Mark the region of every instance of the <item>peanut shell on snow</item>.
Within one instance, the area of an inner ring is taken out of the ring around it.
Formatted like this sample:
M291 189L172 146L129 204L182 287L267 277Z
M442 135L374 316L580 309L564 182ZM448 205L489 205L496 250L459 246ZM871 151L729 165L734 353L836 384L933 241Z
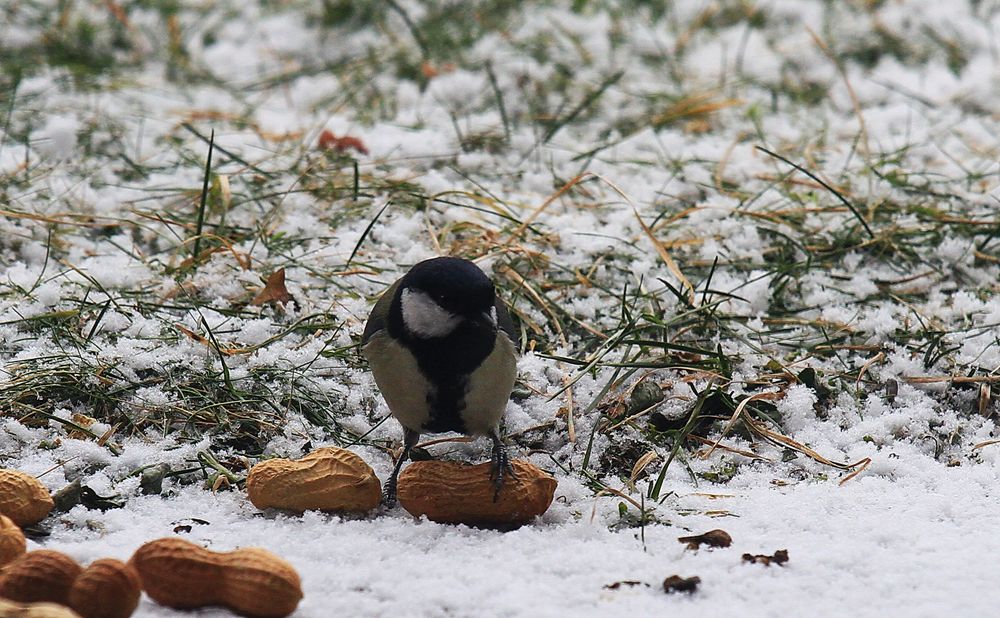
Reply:
M26 540L20 528L8 516L0 515L0 571L7 564L11 562L26 552Z
M381 497L381 486L371 467L358 455L345 449L334 447L323 447L298 460L278 459L266 460L254 466L247 477L246 488L250 501L258 508L277 508L300 512L311 510L365 512L377 507Z
M214 552L180 538L168 537L146 543L137 550L128 563L136 569L146 593L159 604L178 609L189 609L212 606L226 607L238 614L254 618L283 618L294 611L302 597L301 582L298 574L290 564L266 550L258 548L243 548L227 553Z
M517 460L511 462L514 475L507 475L497 501L494 502L495 488L491 475L491 463L473 465L451 461L423 461L411 463L400 475L397 494L400 504L413 516L424 516L438 523L461 523L469 525L521 525L544 513L551 504L557 484L555 479L527 461Z
M13 601L25 603L48 602L66 605L69 592L75 580L82 570L80 566L73 558L56 551L43 549L26 553L7 565L0 575L0 597Z
M141 594L141 582L137 573L133 567L117 559L106 558L97 560L86 567L75 580L68 594L67 604L84 618L129 618L138 606Z
M48 489L34 477L18 470L6 469L0 469L0 514L5 515L14 521L17 525L22 527L32 525L44 519L52 509L54 504Z

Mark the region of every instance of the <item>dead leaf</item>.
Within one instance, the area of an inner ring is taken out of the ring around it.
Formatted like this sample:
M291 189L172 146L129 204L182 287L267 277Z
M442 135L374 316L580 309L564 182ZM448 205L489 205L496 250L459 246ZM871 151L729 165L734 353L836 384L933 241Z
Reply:
M171 470L170 466L165 463L160 463L149 466L143 469L140 475L140 486L142 494L147 495L161 495L163 482L165 477Z
M186 519L170 522L176 526L173 529L174 534L189 533L193 530L193 525L210 525L209 521L204 520L197 518L184 518ZM186 521L193 522L189 524L181 523Z
M687 543L687 549L698 550L702 544L712 547L725 548L730 546L732 542L731 536L723 530L719 529L715 529L699 535L679 537L678 542Z
M443 73L450 73L455 71L457 67L454 63L444 63L438 66L437 66L427 60L421 64L421 73L425 79L429 80Z
M663 588L666 593L682 592L693 593L697 588L700 583L700 577L694 576L686 578L678 575L673 575L666 578L663 583Z
M343 136L339 137L329 130L325 128L321 133L318 140L318 147L322 150L334 150L341 153L346 151L352 149L361 154L368 156L369 152L362 139L352 136Z
M51 495L54 503L54 510L58 512L67 512L82 501L82 485L80 479L76 479Z
M431 79L437 76L439 73L437 69L431 62L426 61L421 64L420 70L422 75L426 79Z
M223 474L219 474L211 484L211 493L217 493L220 489L225 488L227 489L231 487L231 485L227 477Z
M635 580L623 580L606 585L602 588L612 590L616 590L623 587L632 587L642 585L648 587L650 586L646 583Z
M83 432L79 429L71 429L68 433L68 437L81 440L93 438L94 434L90 430L91 426L97 421L93 418L80 413L73 413L71 419L73 423L83 429Z
M105 496L100 496L93 489L83 484L80 488L80 503L89 509L97 509L103 512L112 509L123 508L127 499L120 494L116 494Z
M81 413L73 413L71 419L74 423L82 427L87 428L91 427L97 420Z
M299 141L302 137L304 132L300 130L295 131L271 132L258 128L257 129L257 134L264 139L269 141L276 142Z
M209 345L210 341L206 338L198 334L184 326L175 322L174 327L188 337L193 340L204 345Z
M682 128L686 133L697 134L706 133L712 130L712 124L706 118L690 119L684 123Z
M745 562L753 564L759 563L768 566L772 564L782 565L789 561L788 551L784 549L775 551L773 555L754 555L747 553L743 554L742 559Z
M243 354L252 350L249 348L242 348L220 347L216 348L210 339L198 334L179 323L174 323L174 327L189 338L203 345L215 348L220 353L227 356L231 356L239 354Z
M277 303L283 305L289 302L292 298L285 285L285 270L283 268L276 271L269 276L266 282L265 288L255 296L251 302L251 305L258 306L268 303Z
M111 427L100 436L97 441L97 444L102 447L106 445L110 439L116 432L120 426L120 423L116 423L115 425Z
M193 282L184 282L174 286L165 291L161 298L164 300L171 300L183 294L184 295L193 296L197 294L198 288Z

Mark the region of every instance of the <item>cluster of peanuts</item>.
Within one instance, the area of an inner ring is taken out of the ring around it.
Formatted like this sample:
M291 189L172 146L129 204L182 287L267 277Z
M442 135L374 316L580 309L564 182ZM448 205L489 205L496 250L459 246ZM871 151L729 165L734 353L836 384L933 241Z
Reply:
M472 466L462 462L431 460L411 463L403 471L398 480L398 501L412 515L441 523L461 523L471 525L521 525L544 513L552 502L557 483L554 478L530 463L520 460L511 461L514 474L507 477L500 493L496 495L489 462ZM254 466L247 477L246 488L250 501L259 508L276 508L293 511L318 510L340 512L367 512L379 505L382 488L372 468L357 454L338 447L323 447L298 460L278 459L267 460Z
M144 543L127 562L111 558L97 559L85 567L61 552L43 548L29 552L22 528L42 521L54 507L49 490L33 476L14 470L0 470L0 616L7 618L127 618L135 611L143 591L156 603L181 610L217 605L252 618L278 618L292 614L303 596L300 577L291 564L260 548L243 548L227 553L209 551L196 544L172 536ZM557 481L526 461L512 461L513 473L496 496L488 464L472 465L443 461L425 461L412 463L399 478L398 500L409 513L439 522L475 525L521 525L546 511L553 498ZM256 507L296 511L368 512L379 505L382 485L364 459L343 448L323 447L298 460L272 459L253 466L245 484L249 499Z
M214 606L226 607L241 615L256 618L278 618L290 615L303 597L299 575L289 563L260 548L243 548L229 553L213 552L185 540L173 537L155 540L142 545L127 563L111 558L97 559L84 568L72 558L58 551L43 549L27 552L27 542L20 527L34 525L47 516L54 505L48 491L36 478L14 470L0 470L0 616L7 618L127 618L135 611L143 591L158 604L180 609Z

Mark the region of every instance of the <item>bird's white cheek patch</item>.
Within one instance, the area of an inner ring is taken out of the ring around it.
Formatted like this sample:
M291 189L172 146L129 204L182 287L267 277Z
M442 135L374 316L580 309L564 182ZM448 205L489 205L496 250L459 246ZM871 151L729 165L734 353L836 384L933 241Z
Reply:
M449 312L440 306L426 294L422 292L407 288L402 291L401 300L401 305L403 321L407 330L414 335L421 338L432 338L448 336L459 324L462 318Z

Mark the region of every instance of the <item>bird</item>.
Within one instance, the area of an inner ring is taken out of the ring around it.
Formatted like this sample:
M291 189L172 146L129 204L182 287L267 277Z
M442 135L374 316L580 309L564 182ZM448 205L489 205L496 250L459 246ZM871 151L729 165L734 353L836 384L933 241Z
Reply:
M517 376L517 334L505 302L498 297L493 281L474 263L463 258L444 256L418 262L379 297L371 311L362 336L361 351L367 359L375 381L392 415L403 427L403 450L383 491L383 503L394 507L399 472L422 434L451 432L491 438L491 474L496 502L506 477L515 476L498 429Z

